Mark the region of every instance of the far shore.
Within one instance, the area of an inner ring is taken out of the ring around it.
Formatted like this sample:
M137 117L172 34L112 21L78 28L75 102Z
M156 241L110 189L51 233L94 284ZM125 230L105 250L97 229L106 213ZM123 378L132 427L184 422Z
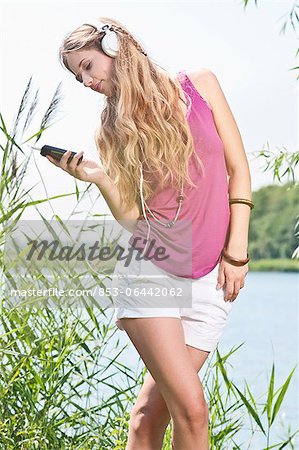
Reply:
M280 258L278 259L268 259L250 260L248 264L249 266L249 271L269 271L292 272L299 272L299 259L294 259Z

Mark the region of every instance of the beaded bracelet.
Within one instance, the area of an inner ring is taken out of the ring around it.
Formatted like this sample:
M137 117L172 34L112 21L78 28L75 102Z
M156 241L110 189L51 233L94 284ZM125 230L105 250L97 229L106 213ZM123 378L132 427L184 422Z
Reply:
M254 204L251 200L240 198L230 198L229 200L229 204L237 203L241 203L246 204L251 208L249 209L253 209L254 208Z

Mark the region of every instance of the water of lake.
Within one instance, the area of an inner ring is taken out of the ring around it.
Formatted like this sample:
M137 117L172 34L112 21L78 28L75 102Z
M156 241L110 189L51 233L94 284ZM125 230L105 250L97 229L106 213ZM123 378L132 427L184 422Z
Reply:
M260 404L265 402L273 361L275 365L275 381L274 392L278 389L286 379L299 360L298 347L298 324L299 278L297 273L269 272L249 272L246 277L244 287L235 301L218 348L222 356L243 342L245 343L228 359L232 367L227 367L229 376L243 393L246 380L254 397ZM297 367L280 410L271 428L270 437L270 443L274 444L281 441L287 435L286 431L290 424L292 433L299 428L298 412L299 408L299 367ZM118 360L135 371L140 357L124 331L118 331L113 339L119 339L122 345L129 342L129 346ZM261 432L257 432L251 441L250 447L247 446L251 436L250 427L248 422L248 430L241 431L236 437L236 442L240 443L242 449L260 450L266 447L266 438ZM299 449L299 440L296 436L294 448ZM266 426L266 416L263 416L262 425ZM199 373L200 377L204 374L205 365ZM231 450L234 446L230 444L226 450ZM210 355L212 363L216 355ZM139 361L139 367L143 367L143 363ZM293 447L287 445L286 449Z

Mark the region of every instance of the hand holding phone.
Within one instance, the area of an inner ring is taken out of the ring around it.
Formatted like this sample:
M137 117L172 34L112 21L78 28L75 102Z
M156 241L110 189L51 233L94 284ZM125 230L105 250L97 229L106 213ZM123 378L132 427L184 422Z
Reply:
M45 145L40 148L38 147L31 146L31 148L38 150L40 150L40 154L45 157L49 155L50 156L55 159L55 160L60 161L62 156L68 151L60 148L47 145ZM71 162L73 158L77 153L75 152L71 152L71 154L67 162ZM79 159L79 163L83 160L83 156Z
M31 147L40 151L41 155L46 157L51 163L62 169L71 175L80 180L88 182L93 182L97 184L101 184L106 175L106 174L98 164L91 160L83 160L83 152L77 153L55 147L44 145L41 149L36 147Z

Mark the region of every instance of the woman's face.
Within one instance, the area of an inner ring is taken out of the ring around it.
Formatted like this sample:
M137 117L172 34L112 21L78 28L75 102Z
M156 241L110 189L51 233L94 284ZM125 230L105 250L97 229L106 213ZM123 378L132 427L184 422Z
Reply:
M93 48L94 49L81 49L67 54L67 62L77 81L83 82L84 86L88 87L107 96L111 95L113 91L113 84L111 80L114 60L97 49Z

